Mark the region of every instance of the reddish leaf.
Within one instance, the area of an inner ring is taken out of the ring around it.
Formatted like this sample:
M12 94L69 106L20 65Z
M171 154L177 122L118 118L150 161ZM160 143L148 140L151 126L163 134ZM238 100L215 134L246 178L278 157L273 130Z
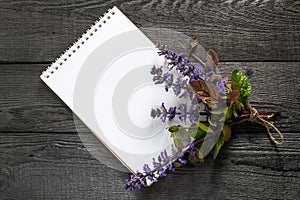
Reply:
M230 106L232 106L232 104L236 102L238 99L240 95L240 92L237 90L232 90L228 95L230 102Z
M208 49L208 57L210 57L210 58L217 67L219 63L219 59L217 54L214 50L210 49L209 51Z
M219 99L220 95L217 88L212 84L208 82L204 82L206 81L199 79L201 80L194 80L190 82L190 84L195 93L196 96L200 99L201 99L206 102L209 103L212 101L215 101Z

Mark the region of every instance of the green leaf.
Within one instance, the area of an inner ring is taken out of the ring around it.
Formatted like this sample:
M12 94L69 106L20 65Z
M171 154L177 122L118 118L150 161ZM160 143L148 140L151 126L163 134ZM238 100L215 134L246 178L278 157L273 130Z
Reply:
M232 90L232 88L231 83L226 83L226 89L227 93L231 92Z
M172 133L177 132L179 130L179 126L170 126L169 128L168 126L168 131Z
M178 148L179 146L179 139L176 137L174 137L173 140L175 147Z
M184 49L186 49L186 48L185 44L181 41L178 41L180 46Z
M232 114L233 114L232 109L231 107L227 106L225 109L225 120L227 120L231 118Z
M188 161L192 163L204 162L204 159L199 149L200 148L194 147L194 150L196 154L196 157L194 157L191 155L188 156Z
M224 112L223 108L214 108L213 111L212 109L210 113L213 114L218 115L223 113Z
M172 132L170 135L171 138L174 138L175 136L174 132L173 134Z
M236 111L241 111L242 109L242 103L240 101L236 101L233 105L233 109Z
M191 137L195 138L195 136L196 136L198 131L198 127L194 128L189 128L187 131L187 135L189 135Z
M240 93L240 98L242 102L242 103L246 104L247 99L251 93L251 85L248 79L244 73L242 71L235 69L234 71L233 69L231 76L232 90L238 90Z
M194 149L195 149L196 156L199 162L204 162L204 158L201 152L199 151L201 150L195 147Z
M207 126L204 124L200 122L196 122L196 124L199 128L207 133L208 132L213 133L212 129Z
M238 116L237 112L236 111L235 109L233 112L234 117L237 118Z
M197 137L200 135L200 136L204 134L205 136L206 132L202 131L200 128L196 127L194 128L182 129L178 132L182 132L180 134L188 136L193 138L198 139Z
M205 136L207 132L203 131L203 130L199 128L198 127L197 132L194 138L196 139L196 140L201 138Z
M243 103L239 100L238 100L232 105L231 109L232 108L233 115L236 119L238 117L241 112L242 111L243 111L245 107Z
M231 129L229 125L225 124L223 127L223 131L224 139L225 141L229 141L229 140L231 136Z
M221 134L215 146L214 155L213 156L215 160L221 148L224 144L224 136L222 135Z
M196 158L198 157L193 157L192 155L188 155L188 162L191 163L197 163L200 161Z
M215 121L214 123L211 118L213 116L209 116L208 119L209 124L213 126L216 126L217 125Z
M182 143L185 139L187 137L188 137L190 141L191 138L189 137L191 137L189 131L185 129L182 128L180 129L175 133L174 132L174 136L173 138L174 144L176 148L179 148Z

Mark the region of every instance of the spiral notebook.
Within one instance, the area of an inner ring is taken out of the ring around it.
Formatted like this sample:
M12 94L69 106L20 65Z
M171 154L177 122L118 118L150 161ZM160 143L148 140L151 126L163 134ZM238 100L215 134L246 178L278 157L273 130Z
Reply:
M156 158L163 149L170 153L172 142L165 128L166 124L162 124L161 120L153 120L150 116L150 108L164 101L171 104L176 103L176 98L166 96L164 90L153 84L149 71L153 65L162 65L164 60L158 55L155 46L116 6L109 10L67 50L49 67L44 71L40 77L85 124L106 147L132 172L141 171L144 164L151 166L152 158Z

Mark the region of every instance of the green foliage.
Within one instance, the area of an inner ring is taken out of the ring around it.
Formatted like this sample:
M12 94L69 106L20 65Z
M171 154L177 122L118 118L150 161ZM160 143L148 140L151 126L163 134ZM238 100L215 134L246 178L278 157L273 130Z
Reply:
M233 118L238 118L240 113L244 111L247 106L247 100L251 93L251 87L250 83L248 79L244 73L238 70L233 70L231 76L231 83L226 83L227 99L228 104L225 109L225 111L217 108L212 109L211 114L216 117L223 116L215 119L208 118L208 124L205 124L201 122L197 122L189 128L186 129L182 127L178 126L172 126L168 128L169 131L174 140L174 143L176 147L180 146L180 142L187 136L191 139L198 140L205 137L207 133L214 133L212 129L208 126L216 126L216 122L224 120L228 122ZM229 124L225 124L222 129L222 133L219 137L215 145L213 157L215 160L225 142L230 140L231 136L231 128ZM192 163L199 162L203 162L203 157L200 151L201 143L198 143L195 147L196 158L189 155L188 160ZM224 115L222 116L222 112Z
M171 126L167 128L170 133L171 133L171 138L172 136L175 146L175 147L179 148L179 143L184 140L184 137L194 138L196 140L205 137L205 136L207 133L207 131L212 131L211 129L202 123L199 122L197 126L198 127L193 126L190 128L186 129L182 127L178 126ZM201 127L201 128L199 127L200 125Z
M176 148L179 148L179 145L181 141L183 141L185 134L186 136L186 131L184 129L180 129L175 133L173 133L173 138L174 144Z
M187 129L178 127L178 130L175 132L171 133L171 137L173 137L174 144L176 148L183 148L179 145L181 144L182 146L182 143L185 139L187 136L188 140L191 140L191 138L194 138L197 133L197 128L193 128Z
M231 107L232 109L233 115L236 119L239 115L239 113L241 113L244 109L245 107L243 103L239 100L237 100Z
M198 128L197 131L197 133L194 138L196 139L196 140L201 138L205 136L207 132L203 131L202 129Z
M222 130L224 138L225 141L229 141L229 140L231 136L231 129L229 125L225 124L223 127L223 132Z
M179 126L178 125L176 126L172 126L168 127L168 131L172 133L177 132L179 130Z
M208 132L213 133L213 130L204 124L200 122L196 122L196 125L202 130L207 133Z
M194 147L194 150L196 154L196 157L195 157L191 155L188 156L188 161L192 163L203 162L204 161L202 156L201 155L200 150L196 147Z
M227 106L225 109L225 120L227 120L231 118L233 112L231 107Z
M198 127L194 127L196 128L189 128L187 132L189 136L195 139L196 140L201 138L205 136L207 132Z
M241 93L240 94L239 98L244 105L246 105L247 98L250 96L251 92L251 85L248 79L245 74L241 71L236 69L234 69L231 74L231 84L232 90L237 90Z
M216 159L219 152L221 148L224 144L224 136L222 135L221 134L215 146L214 155L213 154L214 159Z

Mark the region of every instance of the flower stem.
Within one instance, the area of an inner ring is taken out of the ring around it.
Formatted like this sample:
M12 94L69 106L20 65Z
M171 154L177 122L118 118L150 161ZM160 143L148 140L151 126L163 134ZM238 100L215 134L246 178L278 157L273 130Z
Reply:
M203 142L205 137L201 137L203 138L200 138L196 140L193 142L195 146L196 145L199 144Z

